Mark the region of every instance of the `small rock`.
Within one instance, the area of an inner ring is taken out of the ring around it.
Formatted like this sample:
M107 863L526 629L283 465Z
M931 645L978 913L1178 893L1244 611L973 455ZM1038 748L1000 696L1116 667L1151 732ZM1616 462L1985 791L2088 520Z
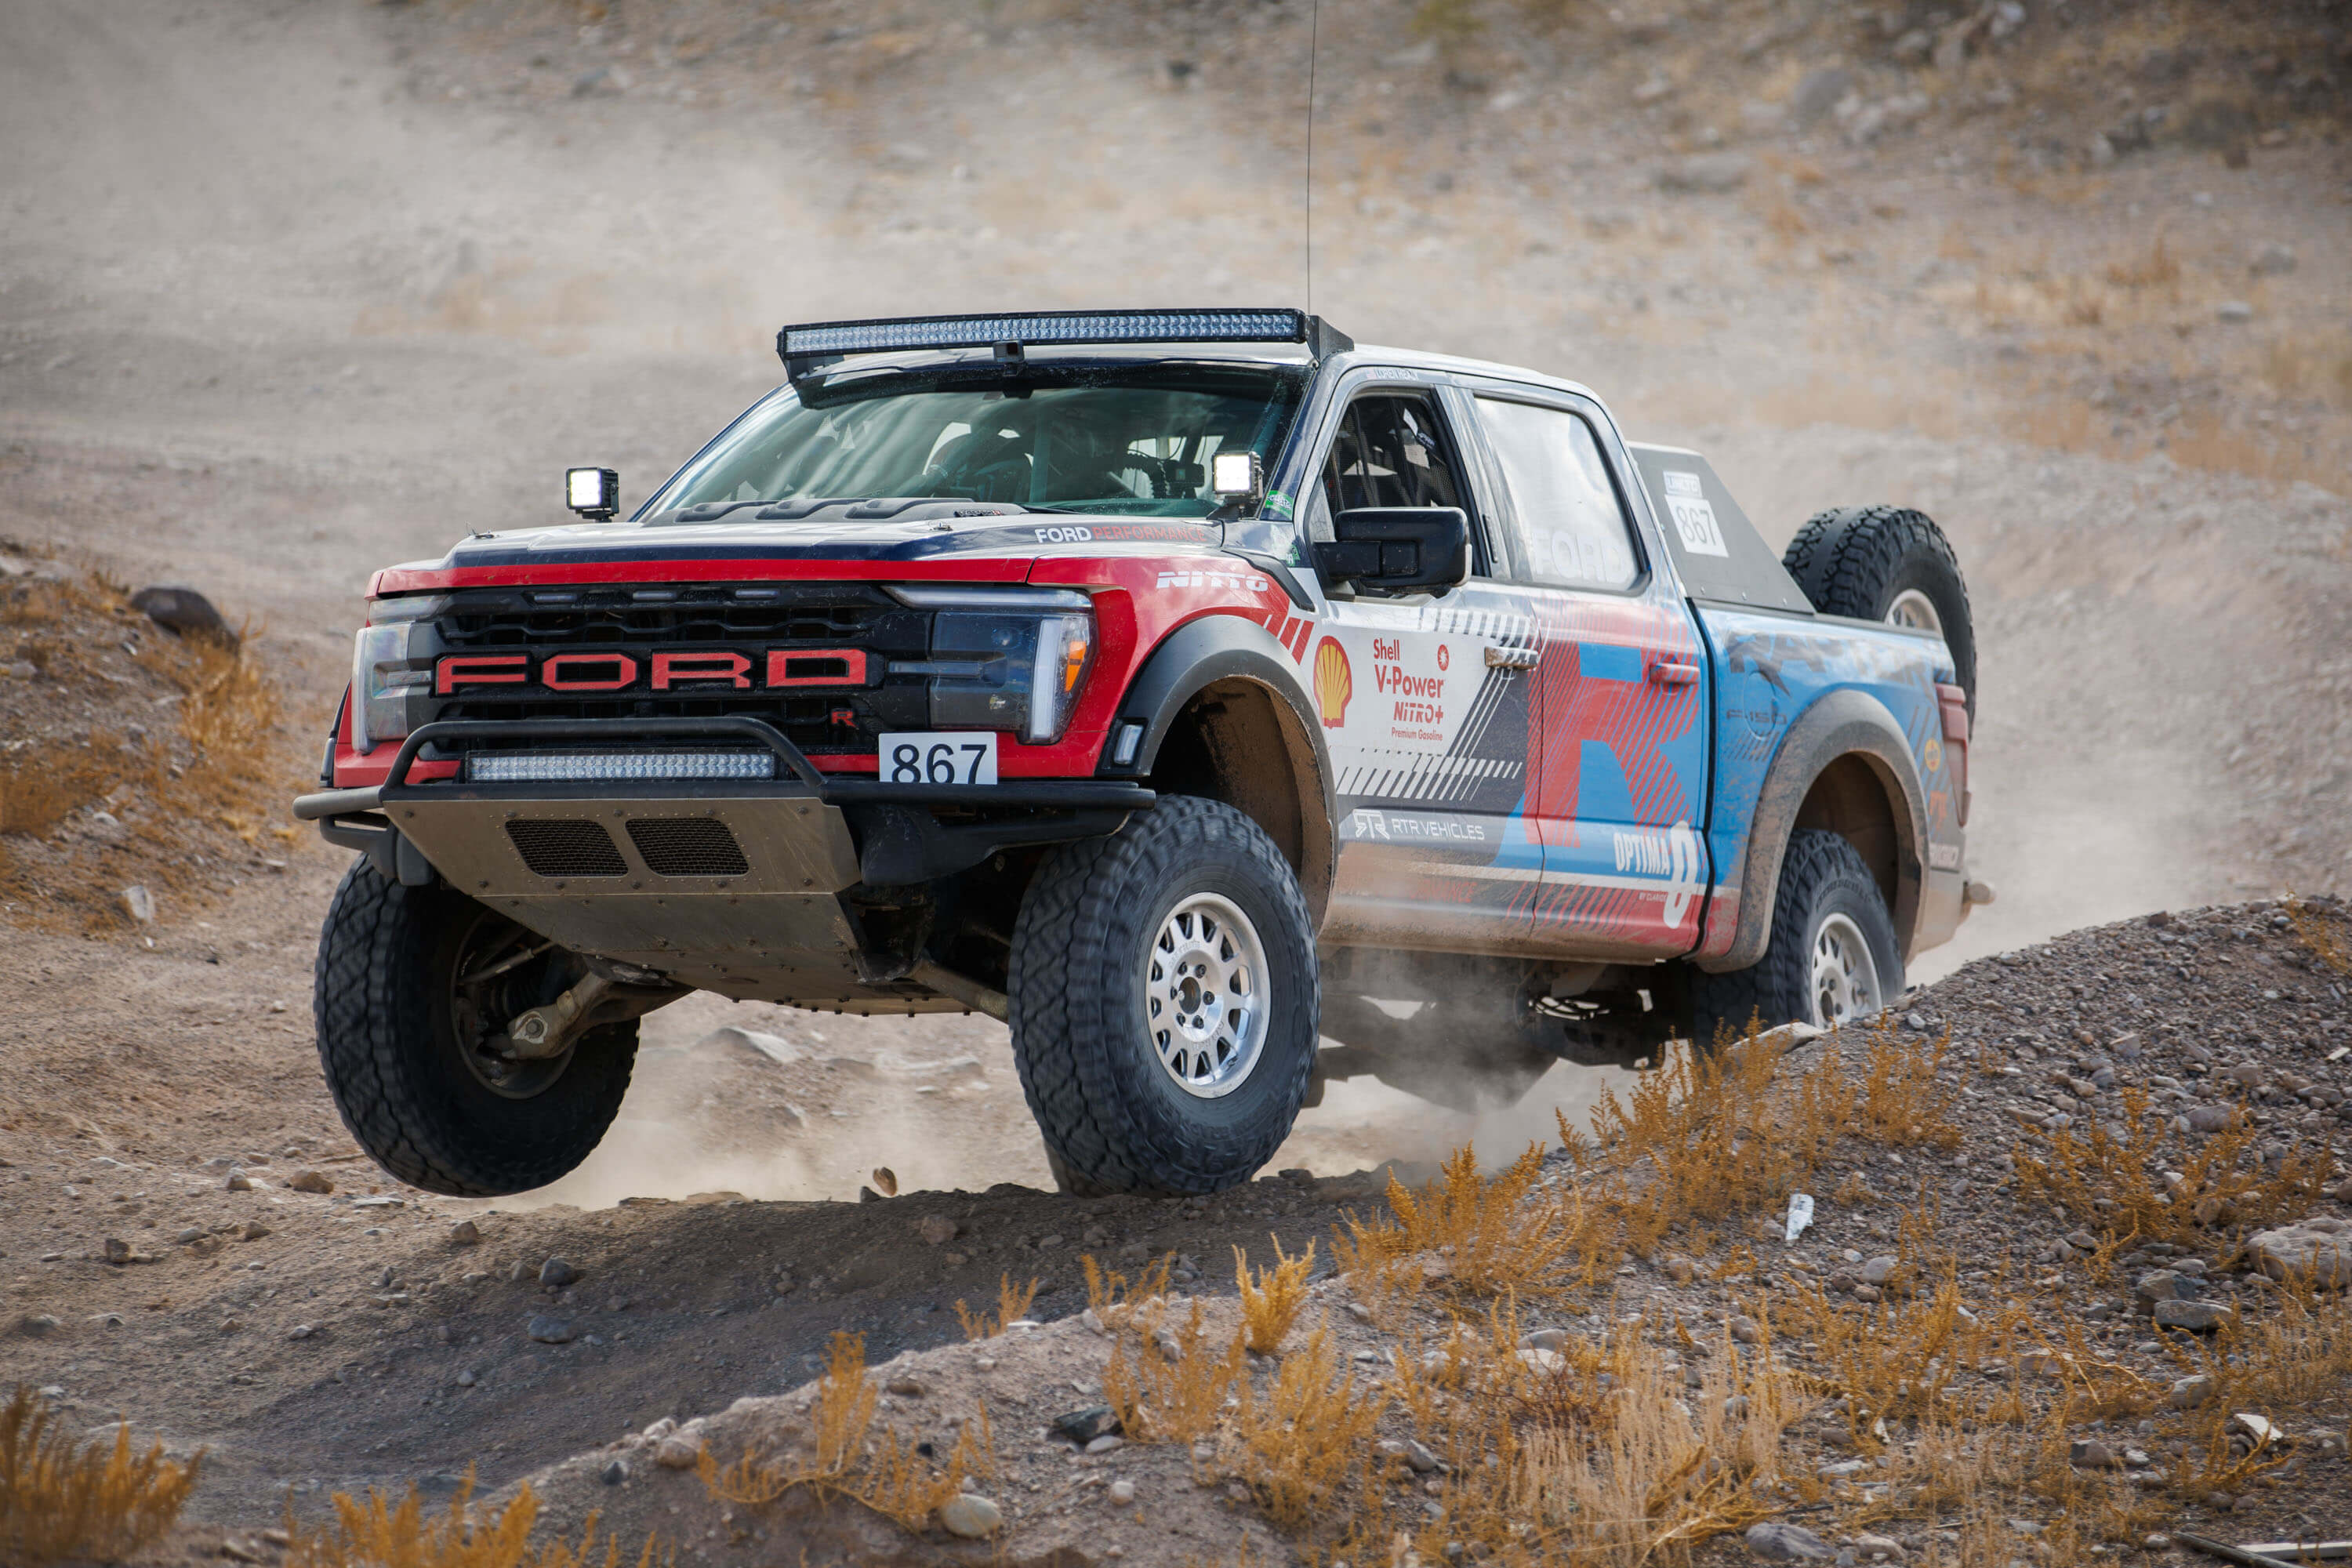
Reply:
M292 1191L316 1194L327 1194L334 1192L334 1184L331 1179L320 1172L311 1169L306 1169L299 1172L287 1184Z
M2070 1463L2077 1467L2092 1468L2115 1468L2119 1463L2117 1458L2098 1439L2074 1439L2070 1445Z
M2289 1225L2256 1233L2247 1244L2257 1266L2271 1279L2307 1279L2321 1289L2352 1289L2352 1223L2327 1216L2311 1216Z
M2295 251L2285 244L2273 241L2263 246L2252 263L2251 270L2257 276L2273 276L2291 273L2295 270L2297 260Z
M179 635L201 634L234 648L239 639L205 595L187 585L159 584L141 589L131 596L131 605L158 625Z
M1664 1258L1661 1265L1663 1270L1672 1281L1679 1285L1691 1284L1696 1273L1696 1267L1692 1259L1680 1254L1672 1254Z
M1123 1479L1113 1482L1108 1489L1110 1500L1113 1503L1124 1506L1134 1502L1137 1489L1131 1480Z
M461 1388L472 1388L478 1384L478 1375L471 1369L460 1369L454 1381L456 1385Z
M1885 1293L1881 1287L1868 1284L1856 1284L1851 1292L1857 1300L1866 1303L1878 1303L1884 1300Z
M1101 1405L1067 1413L1054 1419L1050 1429L1057 1436L1082 1446L1090 1443L1101 1436L1119 1434L1122 1430L1119 1420L1108 1405Z
M230 1173L225 1183L225 1190L232 1192L247 1192L255 1190L251 1179L240 1170Z
M929 1246L940 1247L955 1238L959 1232L959 1226L956 1221L943 1215L931 1214L923 1215L916 1221L916 1229L921 1239Z
M156 910L153 897L146 887L141 884L132 884L122 889L120 896L126 910L133 921L141 924L152 924L155 919Z
M2149 1553L2169 1552L2173 1543L2172 1537L2163 1532L2153 1532L2144 1537L2143 1545Z
M2232 1320L2234 1314L2231 1308L2202 1300L2183 1300L2156 1302L2152 1315L2156 1327L2179 1329L2197 1332L2212 1331Z
M18 1321L18 1331L29 1337L44 1337L55 1331L59 1326L59 1320L53 1315L44 1314L28 1314Z
M131 1257L132 1249L128 1242L121 1238L110 1237L103 1241L103 1256L106 1262L118 1265L127 1263Z
M574 1327L569 1321L544 1315L536 1315L530 1320L526 1327L527 1336L532 1341L551 1344L562 1344L570 1342L575 1336Z
M2133 1287L2137 1300L2151 1306L2159 1302L2184 1299L2194 1295L2195 1289L2179 1273L2171 1269L2157 1269L2141 1275Z
M926 1384L913 1374L902 1373L891 1378L887 1384L887 1393L903 1397L919 1398L927 1396L929 1390Z
M1417 1473L1429 1474L1440 1468L1440 1461L1435 1454L1420 1441L1409 1438L1402 1441L1402 1456L1410 1468Z
M1100 1455L1116 1451L1125 1446L1125 1437L1115 1434L1106 1434L1091 1440L1085 1445L1083 1451L1088 1455Z
M2227 300L2217 306L2216 318L2222 322L2237 324L2251 321L2254 313L2252 306L2248 302L2241 300Z
M237 1239L244 1242L250 1242L264 1238L273 1234L271 1228L257 1221L248 1221L237 1233Z
M1752 1344L1759 1342L1761 1337L1761 1331L1753 1320L1744 1316L1735 1316L1729 1321L1728 1327L1733 1338L1740 1343Z
M559 1289L573 1284L583 1277L583 1272L562 1258L551 1257L543 1262L538 1273L539 1282L543 1286Z
M663 1468L684 1469L695 1468L698 1460L701 1447L698 1440L674 1433L661 1438L656 1447L655 1462Z
M1003 1513L990 1499L964 1492L939 1509L939 1523L950 1533L965 1539L984 1539L995 1533L1003 1524Z
M2228 1106L2202 1103L2191 1108L2186 1114L2186 1119L2191 1130L2203 1133L2214 1133L2228 1130L2235 1121L2236 1114L2233 1109Z
M2086 1254L2095 1251L2098 1245L2097 1238L2087 1230L2078 1229L2066 1235L2064 1238L2068 1245L2078 1252Z
M452 1226L448 1238L451 1245L457 1247L469 1247L477 1245L482 1240L481 1233L476 1222L470 1219L458 1220Z
M1528 1348L1517 1351L1517 1358L1533 1372L1544 1375L1557 1374L1566 1367L1565 1358L1556 1352L1538 1348Z
M2210 1375L2197 1374L2174 1381L2167 1397L2167 1403L2171 1408L2185 1409L2193 1408L2209 1401L2215 1394L2215 1381Z
M1743 1539L1750 1553L1769 1561L1789 1562L1804 1561L1834 1561L1838 1552L1821 1537L1804 1527L1779 1521L1763 1521L1749 1527Z
M1840 67L1824 67L1810 72L1801 80L1788 100L1788 115L1799 130L1809 130L1829 116L1856 86L1851 72Z
M1679 194L1723 194L1737 190L1747 182L1752 164L1747 156L1734 152L1695 155L1676 161L1659 169L1654 177L1655 186L1662 192Z
M1883 1286L1886 1284L1899 1266L1899 1260L1895 1255L1879 1255L1867 1259L1861 1268L1859 1279L1864 1285Z
M289 1341L303 1341L313 1337L317 1331L315 1325L304 1323L295 1325L289 1331L287 1336Z
M614 1459L603 1469L600 1479L604 1486L619 1486L629 1479L630 1471L625 1460Z
M1853 1537L1852 1545L1856 1552L1865 1557L1883 1556L1896 1562L1904 1561L1906 1554L1903 1543L1890 1537L1870 1532L1864 1532Z
M1523 1335L1519 1341L1520 1347L1553 1351L1562 1350L1570 1337L1565 1329L1551 1328L1533 1331Z

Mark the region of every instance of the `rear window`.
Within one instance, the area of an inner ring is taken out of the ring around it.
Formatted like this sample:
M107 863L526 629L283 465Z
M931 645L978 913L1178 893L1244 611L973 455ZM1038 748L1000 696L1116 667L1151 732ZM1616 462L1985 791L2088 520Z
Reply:
M1617 590L1631 587L1639 578L1639 565L1626 519L1591 427L1572 411L1481 395L1475 401L1479 417L1503 471L1528 581L1552 585Z

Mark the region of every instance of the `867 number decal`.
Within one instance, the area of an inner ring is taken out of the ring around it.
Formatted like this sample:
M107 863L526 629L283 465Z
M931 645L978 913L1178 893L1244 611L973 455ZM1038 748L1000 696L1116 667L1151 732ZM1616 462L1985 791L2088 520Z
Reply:
M998 733L992 731L883 733L879 738L879 781L887 784L994 784L998 783Z

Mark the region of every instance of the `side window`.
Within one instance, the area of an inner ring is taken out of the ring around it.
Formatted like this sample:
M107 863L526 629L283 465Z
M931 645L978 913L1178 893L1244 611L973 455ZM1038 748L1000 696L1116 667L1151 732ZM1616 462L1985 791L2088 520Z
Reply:
M1591 427L1581 416L1565 410L1481 395L1475 400L1479 417L1502 471L1529 581L1550 585L1621 590L1633 585L1640 572L1627 521Z
M1469 507L1454 458L1432 400L1422 395L1374 394L1355 398L1344 414L1323 472L1325 500L1332 511L1375 507Z

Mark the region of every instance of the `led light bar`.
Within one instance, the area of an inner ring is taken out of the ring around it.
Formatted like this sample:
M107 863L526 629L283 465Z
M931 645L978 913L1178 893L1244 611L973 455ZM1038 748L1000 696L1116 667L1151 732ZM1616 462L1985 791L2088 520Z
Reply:
M662 780L772 780L777 759L769 752L631 752L543 753L488 752L468 756L467 772L469 782L498 783Z
M989 347L998 343L1048 344L1142 342L1307 342L1309 317L1297 310L1279 310L1103 312L1053 311L1019 314L871 320L786 326L778 335L778 351L785 359L894 351Z

